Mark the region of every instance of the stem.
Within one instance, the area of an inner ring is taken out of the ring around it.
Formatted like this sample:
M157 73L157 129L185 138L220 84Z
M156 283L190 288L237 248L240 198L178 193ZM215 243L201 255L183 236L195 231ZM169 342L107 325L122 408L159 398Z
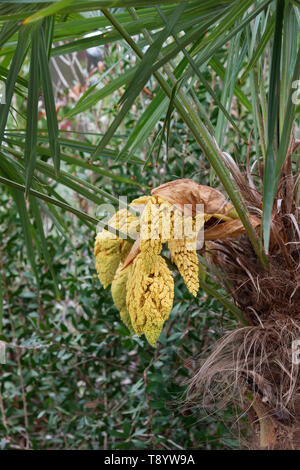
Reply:
M260 401L259 397L254 398L253 394L251 392L247 392L246 395L247 400L249 401L255 412L257 416L259 421L260 431L260 449L269 449L273 448L276 441L276 436L275 427L272 418L268 415L264 405Z
M236 307L233 302L232 302L221 293L208 284L199 277L199 284L201 288L211 296L215 298L234 315L237 320L241 323L247 326L250 324L245 320L245 319L241 310Z

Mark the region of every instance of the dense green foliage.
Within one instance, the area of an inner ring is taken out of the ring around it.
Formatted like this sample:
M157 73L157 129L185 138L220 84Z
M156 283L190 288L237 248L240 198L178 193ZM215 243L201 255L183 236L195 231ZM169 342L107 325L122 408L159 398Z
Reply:
M184 177L222 189L235 206L261 262L266 265L272 203L292 130L297 123L299 108L291 99L300 71L299 33L300 18L298 1L246 0L157 2L104 0L39 2L21 0L16 4L0 2L0 81L6 85L6 102L0 105L0 297L1 339L7 342L7 363L0 366L0 447L5 448L146 449L157 448L177 449L237 447L237 441L232 438L232 410L223 411L219 416L207 416L200 406L194 413L184 409L183 399L187 381L197 368L197 359L207 353L223 330L235 326L231 314L202 290L194 300L181 282L176 283L175 302L171 316L155 350L136 336L130 336L111 300L111 294L100 286L94 266L93 247L96 225L103 214L97 209L102 202L117 204L117 196L127 196L129 201L163 182ZM95 46L103 47L102 67L88 76L85 69L84 84L75 79L53 92L49 62ZM247 212L219 150L229 152L242 170L251 167L257 190L263 193L264 231L258 236L252 229ZM206 276L210 291L217 299L225 293ZM262 163L267 167L263 181L257 176ZM297 172L297 159L293 155L293 171Z
M68 218L65 223L71 229L64 239L50 223L47 228L47 240L54 269L63 288L62 300L56 300L53 281L41 255L36 260L40 281L40 292L36 291L34 278L23 246L22 227L13 203L7 194L1 196L0 224L2 236L0 247L3 282L3 334L1 338L7 342L7 364L1 365L0 392L1 416L1 447L6 449L27 447L42 449L60 448L75 449L159 449L218 448L236 446L230 430L230 412L222 414L219 422L202 412L193 413L185 411L183 401L186 382L192 375L196 362L189 365L185 362L198 355L212 345L216 337L230 321L216 302L203 293L194 301L182 282L177 284L176 301L169 322L161 337L159 346L154 349L136 336L130 337L127 329L120 321L118 312L112 303L110 291L102 288L95 274L93 251L93 233L82 224Z

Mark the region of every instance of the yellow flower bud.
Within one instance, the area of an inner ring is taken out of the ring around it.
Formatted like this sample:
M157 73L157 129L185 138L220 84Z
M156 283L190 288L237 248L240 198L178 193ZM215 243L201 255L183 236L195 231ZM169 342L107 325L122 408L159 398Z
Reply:
M154 346L159 337L164 323L168 318L172 308L174 293L174 283L171 272L168 268L163 258L157 255L149 271L145 267L142 252L135 259L133 263L131 272L127 282L127 291L126 302L132 325L135 331L139 336L144 333L149 343Z
M96 268L98 275L99 279L105 289L110 284L114 277L116 271L120 263L121 257L121 247L120 243L116 243L118 240L100 240L96 238L96 245L95 253L97 250L96 259Z
M143 195L133 200L129 205L133 208L139 210L141 209L141 212L145 206L151 198L151 196L147 195Z
M117 269L121 261L123 262L126 258L131 248L132 244L126 239L119 238L114 234L107 230L103 230L97 234L95 242L94 253L96 257L96 268L100 282L102 283L105 288L112 282ZM118 212L109 220L108 225L126 234L130 231L130 227L133 222L138 221L137 217L125 209Z
M196 296L199 288L199 270L198 259L197 254L195 250L188 250L184 239L179 240L169 240L168 245L170 250L172 263L175 263L184 281L187 288L191 293L192 295Z
M123 322L131 332L134 332L131 322L130 316L126 304L126 284L132 268L132 265L129 265L126 269L122 270L123 265L124 264L120 263L112 283L111 288L112 297L115 304L120 313L120 316Z
M151 269L152 264L156 262L156 256L162 251L162 243L171 238L172 214L172 205L168 202L156 196L152 196L148 201L142 214L140 223L141 227L140 232L141 239L140 246L141 252L144 254L143 259L145 267L147 270Z

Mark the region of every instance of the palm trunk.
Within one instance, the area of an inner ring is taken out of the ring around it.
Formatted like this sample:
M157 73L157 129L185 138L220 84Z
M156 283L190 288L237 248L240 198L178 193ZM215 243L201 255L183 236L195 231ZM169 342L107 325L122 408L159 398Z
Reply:
M292 140L280 182L272 217L270 252L268 257L269 263L267 269L261 265L246 234L235 240L217 240L206 245L211 260L224 274L224 287L233 298L237 307L243 312L245 323L249 326L242 326L226 334L217 345L213 353L205 362L193 380L190 389L194 394L195 388L203 394L208 388L210 397L214 389L214 396L222 395L221 382L227 394L231 388L232 394L227 400L238 398L240 405L248 411L250 402L252 426L255 430L253 447L273 449L300 449L300 367L292 361L293 342L300 339L300 239L299 222L300 218L294 195L295 182L291 173L291 156L295 148ZM249 188L244 177L239 173L236 179L251 214L257 215L261 207L261 196Z

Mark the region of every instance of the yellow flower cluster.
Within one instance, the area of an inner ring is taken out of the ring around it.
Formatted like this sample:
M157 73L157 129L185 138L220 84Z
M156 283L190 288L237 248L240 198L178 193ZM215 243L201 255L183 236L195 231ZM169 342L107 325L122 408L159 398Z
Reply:
M180 240L171 240L167 243L170 250L172 262L176 264L177 268L183 279L187 288L192 294L192 295L196 296L199 288L199 269L198 258L197 254L195 250L188 250L186 246L186 241L182 239Z
M172 204L158 196L152 196L148 201L141 217L141 240L140 247L143 258L145 269L149 270L162 250L162 244L167 242L171 253L172 260L176 265L189 291L196 297L199 287L199 283L198 274L199 268L196 250L197 234L204 223L204 218L202 214L195 216L183 216L182 212Z
M192 249L187 247L187 239L182 239L184 231L188 225L182 216L181 211L177 209L169 202L157 196L145 196L132 201L130 206L136 209L141 207L141 214L140 220L125 209L118 212L109 220L108 225L130 236L130 227L133 225L137 232L140 232L140 253L129 266L124 267L124 262L132 246L131 242L116 236L107 230L103 230L97 234L95 244L96 267L100 281L105 288L110 284L113 300L120 313L121 319L131 332L136 332L139 336L144 333L151 346L155 344L161 332L164 323L169 316L173 306L174 286L172 275L165 261L160 255L163 243L168 242L172 258L191 293L196 296L199 287L198 274L198 262L194 244ZM195 230L196 222L196 217L189 217L191 230ZM189 242L195 242L195 231L193 237L188 238Z
M114 235L104 229L96 235L95 245L96 267L100 281L105 288L110 284L113 300L120 313L121 318L130 331L139 335L144 334L151 345L155 344L159 337L164 323L168 318L172 309L174 293L174 283L171 272L161 254L163 244L168 243L172 261L177 267L189 291L196 297L199 287L199 272L201 274L197 253L197 237L205 222L213 218L214 222L205 230L205 240L240 236L245 231L232 205L227 203L223 195L215 189L199 185L192 181L183 179L171 182L154 189L151 196L143 196L131 202L130 207L140 213L140 218L125 209L120 210L107 224L132 238L138 237L135 243ZM197 203L202 205L205 213L197 214ZM189 212L185 214L186 204L190 207ZM253 219L253 225L257 227L258 221Z
M146 270L142 254L139 254L134 260L131 274L128 278L126 289L127 290L126 301L127 308L130 315L131 323L135 331L139 336L144 333L149 343L154 346L160 335L164 322L168 319L173 305L174 287L174 283L171 272L168 268L165 261L161 256L157 256L150 269Z
M140 234L141 238L140 245L141 252L143 253L143 259L144 267L149 270L156 259L156 256L160 253L162 248L161 229L161 213L159 203L160 198L154 197L150 197L148 201L142 214L140 224L141 222Z
M112 283L111 288L112 297L115 305L119 311L121 319L125 325L126 325L130 332L134 333L134 329L133 329L131 320L130 315L128 311L126 302L127 282L132 269L132 265L130 265L126 268L122 270L123 266L123 263L120 263Z
M105 229L96 235L94 250L94 254L96 258L96 267L99 279L105 288L112 282L121 261L124 262L131 248L131 244L128 240L120 238ZM132 223L138 221L138 217L125 209L123 209L118 212L109 220L108 225L120 231L125 234L129 234Z

